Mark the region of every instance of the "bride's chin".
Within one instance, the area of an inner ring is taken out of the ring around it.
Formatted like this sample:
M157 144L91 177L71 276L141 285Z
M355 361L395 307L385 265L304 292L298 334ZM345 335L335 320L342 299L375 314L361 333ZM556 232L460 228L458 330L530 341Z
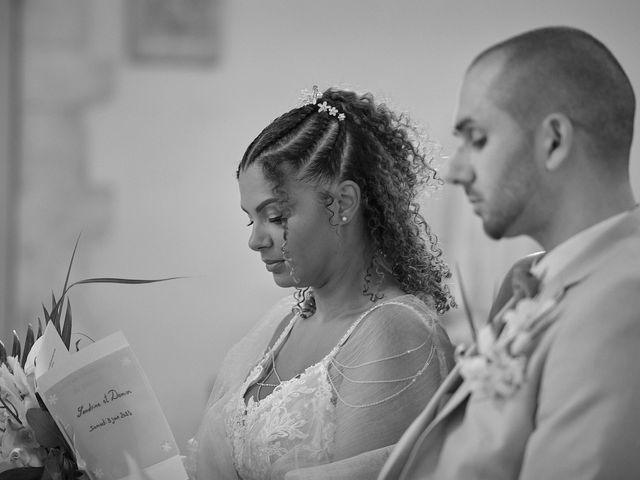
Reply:
M280 287L284 288L295 287L297 286L295 282L293 280L290 275L276 274L274 274L273 277L274 282Z

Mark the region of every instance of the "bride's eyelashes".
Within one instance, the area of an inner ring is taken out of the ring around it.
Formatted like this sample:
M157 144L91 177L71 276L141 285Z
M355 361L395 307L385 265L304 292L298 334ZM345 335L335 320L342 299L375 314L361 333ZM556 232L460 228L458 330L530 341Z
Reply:
M280 216L270 217L266 220L271 223L277 224L279 225L283 223L285 219L282 215L278 215ZM248 223L245 225L248 227L252 226L254 223L254 221L250 219Z
M278 224L282 224L284 220L284 217L281 215L277 216L268 218L268 221L271 223Z

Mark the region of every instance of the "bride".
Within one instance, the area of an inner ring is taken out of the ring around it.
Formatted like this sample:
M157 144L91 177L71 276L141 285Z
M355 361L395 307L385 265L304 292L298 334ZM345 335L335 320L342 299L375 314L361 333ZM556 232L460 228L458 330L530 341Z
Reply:
M452 345L437 318L454 303L444 282L450 275L428 226L419 213L416 198L420 188L436 183L430 157L407 119L374 102L372 95L334 89L319 93L315 87L306 104L287 112L268 125L249 146L237 170L242 208L249 217L249 247L258 253L279 287L295 287L293 298L280 301L226 356L196 437L190 441L191 477L200 480L226 479L371 478L380 469L387 452L428 401L451 366ZM371 451L367 461L349 461L353 456Z

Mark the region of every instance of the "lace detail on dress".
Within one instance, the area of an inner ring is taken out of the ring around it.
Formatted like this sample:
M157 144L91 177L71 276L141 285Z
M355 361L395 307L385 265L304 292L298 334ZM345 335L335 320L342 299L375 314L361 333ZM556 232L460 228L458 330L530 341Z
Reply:
M282 383L268 396L258 402L251 397L246 405L243 396L249 385L261 374L262 366L256 367L249 379L238 392L233 402L228 405L226 429L233 446L234 463L239 476L246 480L270 479L272 466L279 458L296 449L296 453L315 464L329 462L335 426L332 392L326 380L326 363L322 362L310 367L297 377Z

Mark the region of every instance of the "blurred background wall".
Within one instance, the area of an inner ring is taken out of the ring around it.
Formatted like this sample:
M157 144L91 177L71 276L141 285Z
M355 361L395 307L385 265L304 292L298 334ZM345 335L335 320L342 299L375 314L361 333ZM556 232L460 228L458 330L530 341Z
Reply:
M0 111L2 212L0 218L2 337L6 343L13 328L22 336L27 325L41 315L41 301L49 302L52 290L59 295L75 239L82 233L71 279L102 276L149 278L185 275L185 279L144 286L84 285L70 291L76 331L96 339L122 329L143 363L181 446L194 431L212 381L226 350L249 329L269 304L288 293L277 288L255 254L248 249L246 219L240 208L234 169L248 143L272 118L297 105L300 90L318 84L322 89L332 84L370 91L423 124L448 155L457 145L450 134L459 81L470 59L485 46L526 29L555 23L580 27L596 35L614 51L640 93L640 59L637 54L640 7L637 0L541 0L534 2L501 0L0 0ZM498 282L514 260L537 247L526 239L488 241L460 191L446 187L424 199L425 214L440 238L446 259L462 271L476 321L483 320ZM468 339L461 308L443 319L456 342ZM640 155L636 141L632 155L632 173L636 194L640 193ZM457 277L452 277L450 286L459 298Z

